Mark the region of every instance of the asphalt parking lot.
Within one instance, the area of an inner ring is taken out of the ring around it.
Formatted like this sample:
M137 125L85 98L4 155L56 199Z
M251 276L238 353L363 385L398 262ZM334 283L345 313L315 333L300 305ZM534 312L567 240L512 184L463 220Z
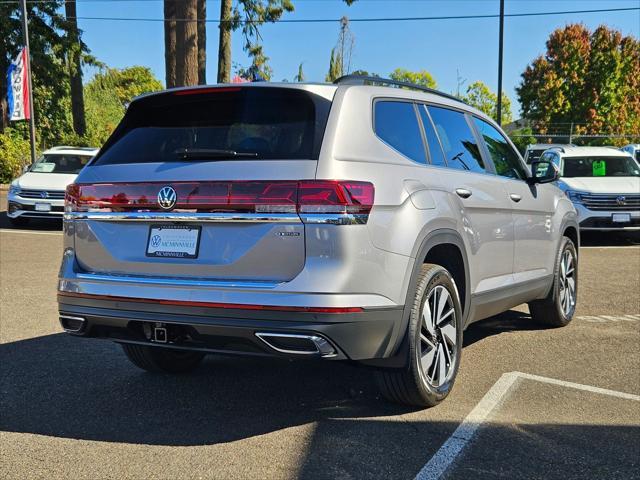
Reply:
M211 357L193 374L176 377L147 374L130 365L116 344L68 337L58 325L55 298L57 268L62 248L58 224L45 224L14 231L0 211L0 479L49 478L190 478L345 478L505 478L640 478L640 242L638 238L607 235L587 236L581 253L578 309L574 321L564 329L542 329L530 320L525 306L473 325L466 332L461 369L453 393L443 404L425 411L397 407L380 399L368 370L347 364Z

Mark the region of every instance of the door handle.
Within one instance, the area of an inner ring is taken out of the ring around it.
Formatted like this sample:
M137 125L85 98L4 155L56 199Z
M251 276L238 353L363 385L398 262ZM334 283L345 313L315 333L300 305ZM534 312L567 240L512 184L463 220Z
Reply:
M517 202L518 202L522 199L521 195L515 194L513 194L513 193L509 195L512 201Z
M469 190L461 188L459 188L455 190L455 193L460 197L464 199L469 198L472 194L473 193Z

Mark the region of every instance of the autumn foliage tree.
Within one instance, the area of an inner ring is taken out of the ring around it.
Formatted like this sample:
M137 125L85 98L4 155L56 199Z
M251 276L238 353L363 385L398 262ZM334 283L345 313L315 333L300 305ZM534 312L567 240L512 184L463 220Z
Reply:
M462 96L462 100L493 118L497 121L497 94L490 89L483 81L475 81L467 87L465 95ZM503 125L508 123L512 120L511 103L507 95L503 91L502 96L502 105L501 122Z
M640 41L632 36L624 36L618 31L601 26L591 33L583 24L572 24L554 31L547 42L547 50L544 56L539 56L523 71L521 85L516 89L524 117L536 125L541 133L548 133L551 125L575 125L574 133L586 135L593 134L640 136ZM612 142L625 143L628 139L615 139L599 141L606 143Z

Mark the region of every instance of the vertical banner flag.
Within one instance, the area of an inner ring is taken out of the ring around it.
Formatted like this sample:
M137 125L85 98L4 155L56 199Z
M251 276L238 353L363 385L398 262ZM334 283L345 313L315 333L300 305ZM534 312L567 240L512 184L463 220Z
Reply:
M29 97L27 77L27 63L26 59L27 51L25 47L10 65L7 75L8 93L9 120L13 121L29 119L30 115Z

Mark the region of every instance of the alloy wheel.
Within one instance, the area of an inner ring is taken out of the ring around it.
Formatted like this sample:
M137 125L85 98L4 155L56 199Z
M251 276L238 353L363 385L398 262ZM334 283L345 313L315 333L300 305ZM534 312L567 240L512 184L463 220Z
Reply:
M568 316L575 305L576 295L576 282L574 258L570 250L565 250L562 256L560 264L559 281L560 279L559 290L559 296L561 309L565 316Z
M443 285L436 285L428 294L423 306L420 333L419 367L425 380L434 387L439 387L446 383L454 374L457 355L457 327L455 306L450 293Z

